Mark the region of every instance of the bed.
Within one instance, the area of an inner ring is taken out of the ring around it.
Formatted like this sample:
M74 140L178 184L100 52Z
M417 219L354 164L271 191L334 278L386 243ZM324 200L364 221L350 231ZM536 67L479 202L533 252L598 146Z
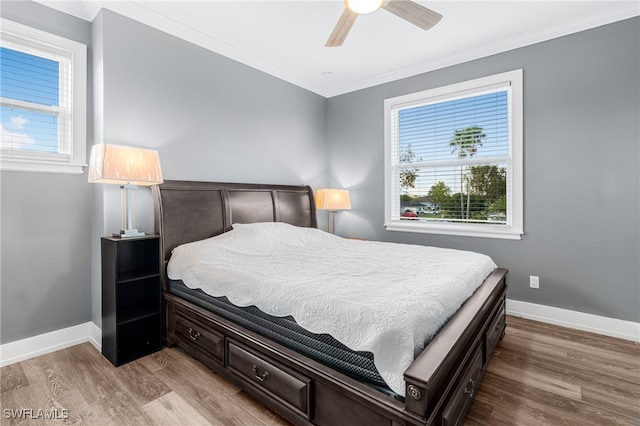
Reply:
M309 228L309 233L316 234L317 223L312 190L306 186L272 185L181 181L167 181L154 189L157 233L161 235L166 326L165 341L168 346L176 345L232 382L294 424L405 425L449 425L462 423L493 352L505 329L505 269L492 269L484 281L432 338L427 346L400 372L402 388L387 389L371 367L373 359L367 350L351 350L330 336L317 335L298 328L294 317L278 319L266 331L255 327L266 315L254 306L240 309L224 297L215 297L186 288L168 277L166 267L173 250L216 236L225 237L232 234L233 224L272 223L280 231L290 225L300 228ZM313 353L318 347L329 348L332 355L319 357ZM312 342L302 348L300 342Z

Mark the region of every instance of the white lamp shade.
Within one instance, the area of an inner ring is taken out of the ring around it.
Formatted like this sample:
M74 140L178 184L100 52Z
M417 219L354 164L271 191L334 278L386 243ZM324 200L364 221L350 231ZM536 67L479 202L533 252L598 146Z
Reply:
M157 151L133 147L100 143L92 147L87 181L95 183L105 183L125 185L152 186L163 182L162 174L159 156Z
M319 189L315 192L315 198L316 208L322 210L331 210L331 211L351 209L349 191L344 189L336 189L325 188Z

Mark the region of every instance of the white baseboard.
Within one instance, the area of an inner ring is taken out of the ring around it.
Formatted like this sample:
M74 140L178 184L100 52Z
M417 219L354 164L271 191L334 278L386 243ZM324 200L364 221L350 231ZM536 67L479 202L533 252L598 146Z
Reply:
M8 365L34 357L59 350L85 342L89 342L93 344L97 350L101 351L102 331L94 322L87 322L82 324L24 339L0 345L0 367Z
M538 321L633 341L640 342L640 323L610 318L574 311L514 300L507 299L506 309L508 314ZM102 331L93 321L79 325L47 333L18 341L0 345L0 367L82 343L89 342L95 346L97 350L101 352Z
M525 302L515 300L507 299L506 304L506 308L507 314L547 323L609 336L637 342L640 342L640 323L616 319L590 314L553 307Z
M90 338L89 340L97 350L101 352L102 335L102 331L100 327L97 326L94 322L90 322Z

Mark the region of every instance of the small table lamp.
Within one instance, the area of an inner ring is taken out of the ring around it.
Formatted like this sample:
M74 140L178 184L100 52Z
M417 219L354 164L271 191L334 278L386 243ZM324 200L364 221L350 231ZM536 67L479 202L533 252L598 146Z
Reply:
M349 191L344 189L334 189L325 188L319 189L315 192L315 200L316 208L320 210L328 210L329 218L328 229L330 233L334 234L334 213L339 210L346 210L351 209Z
M125 238L144 236L145 232L139 232L134 226L133 201L131 190L141 186L152 186L163 182L162 174L159 157L157 151L132 147L101 143L92 146L88 175L88 181L94 183L104 183L121 185L123 200L123 213L122 220L123 228L119 234L114 234L114 236Z

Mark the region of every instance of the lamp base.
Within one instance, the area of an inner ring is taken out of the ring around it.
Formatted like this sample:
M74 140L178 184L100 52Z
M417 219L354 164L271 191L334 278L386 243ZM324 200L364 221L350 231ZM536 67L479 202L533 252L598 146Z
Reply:
M121 230L119 234L113 234L113 237L122 238L130 238L141 237L147 235L143 232L140 232L136 229L129 229L125 230Z
M335 235L335 229L334 225L335 217L335 213L338 211L330 210L328 212L328 232Z

